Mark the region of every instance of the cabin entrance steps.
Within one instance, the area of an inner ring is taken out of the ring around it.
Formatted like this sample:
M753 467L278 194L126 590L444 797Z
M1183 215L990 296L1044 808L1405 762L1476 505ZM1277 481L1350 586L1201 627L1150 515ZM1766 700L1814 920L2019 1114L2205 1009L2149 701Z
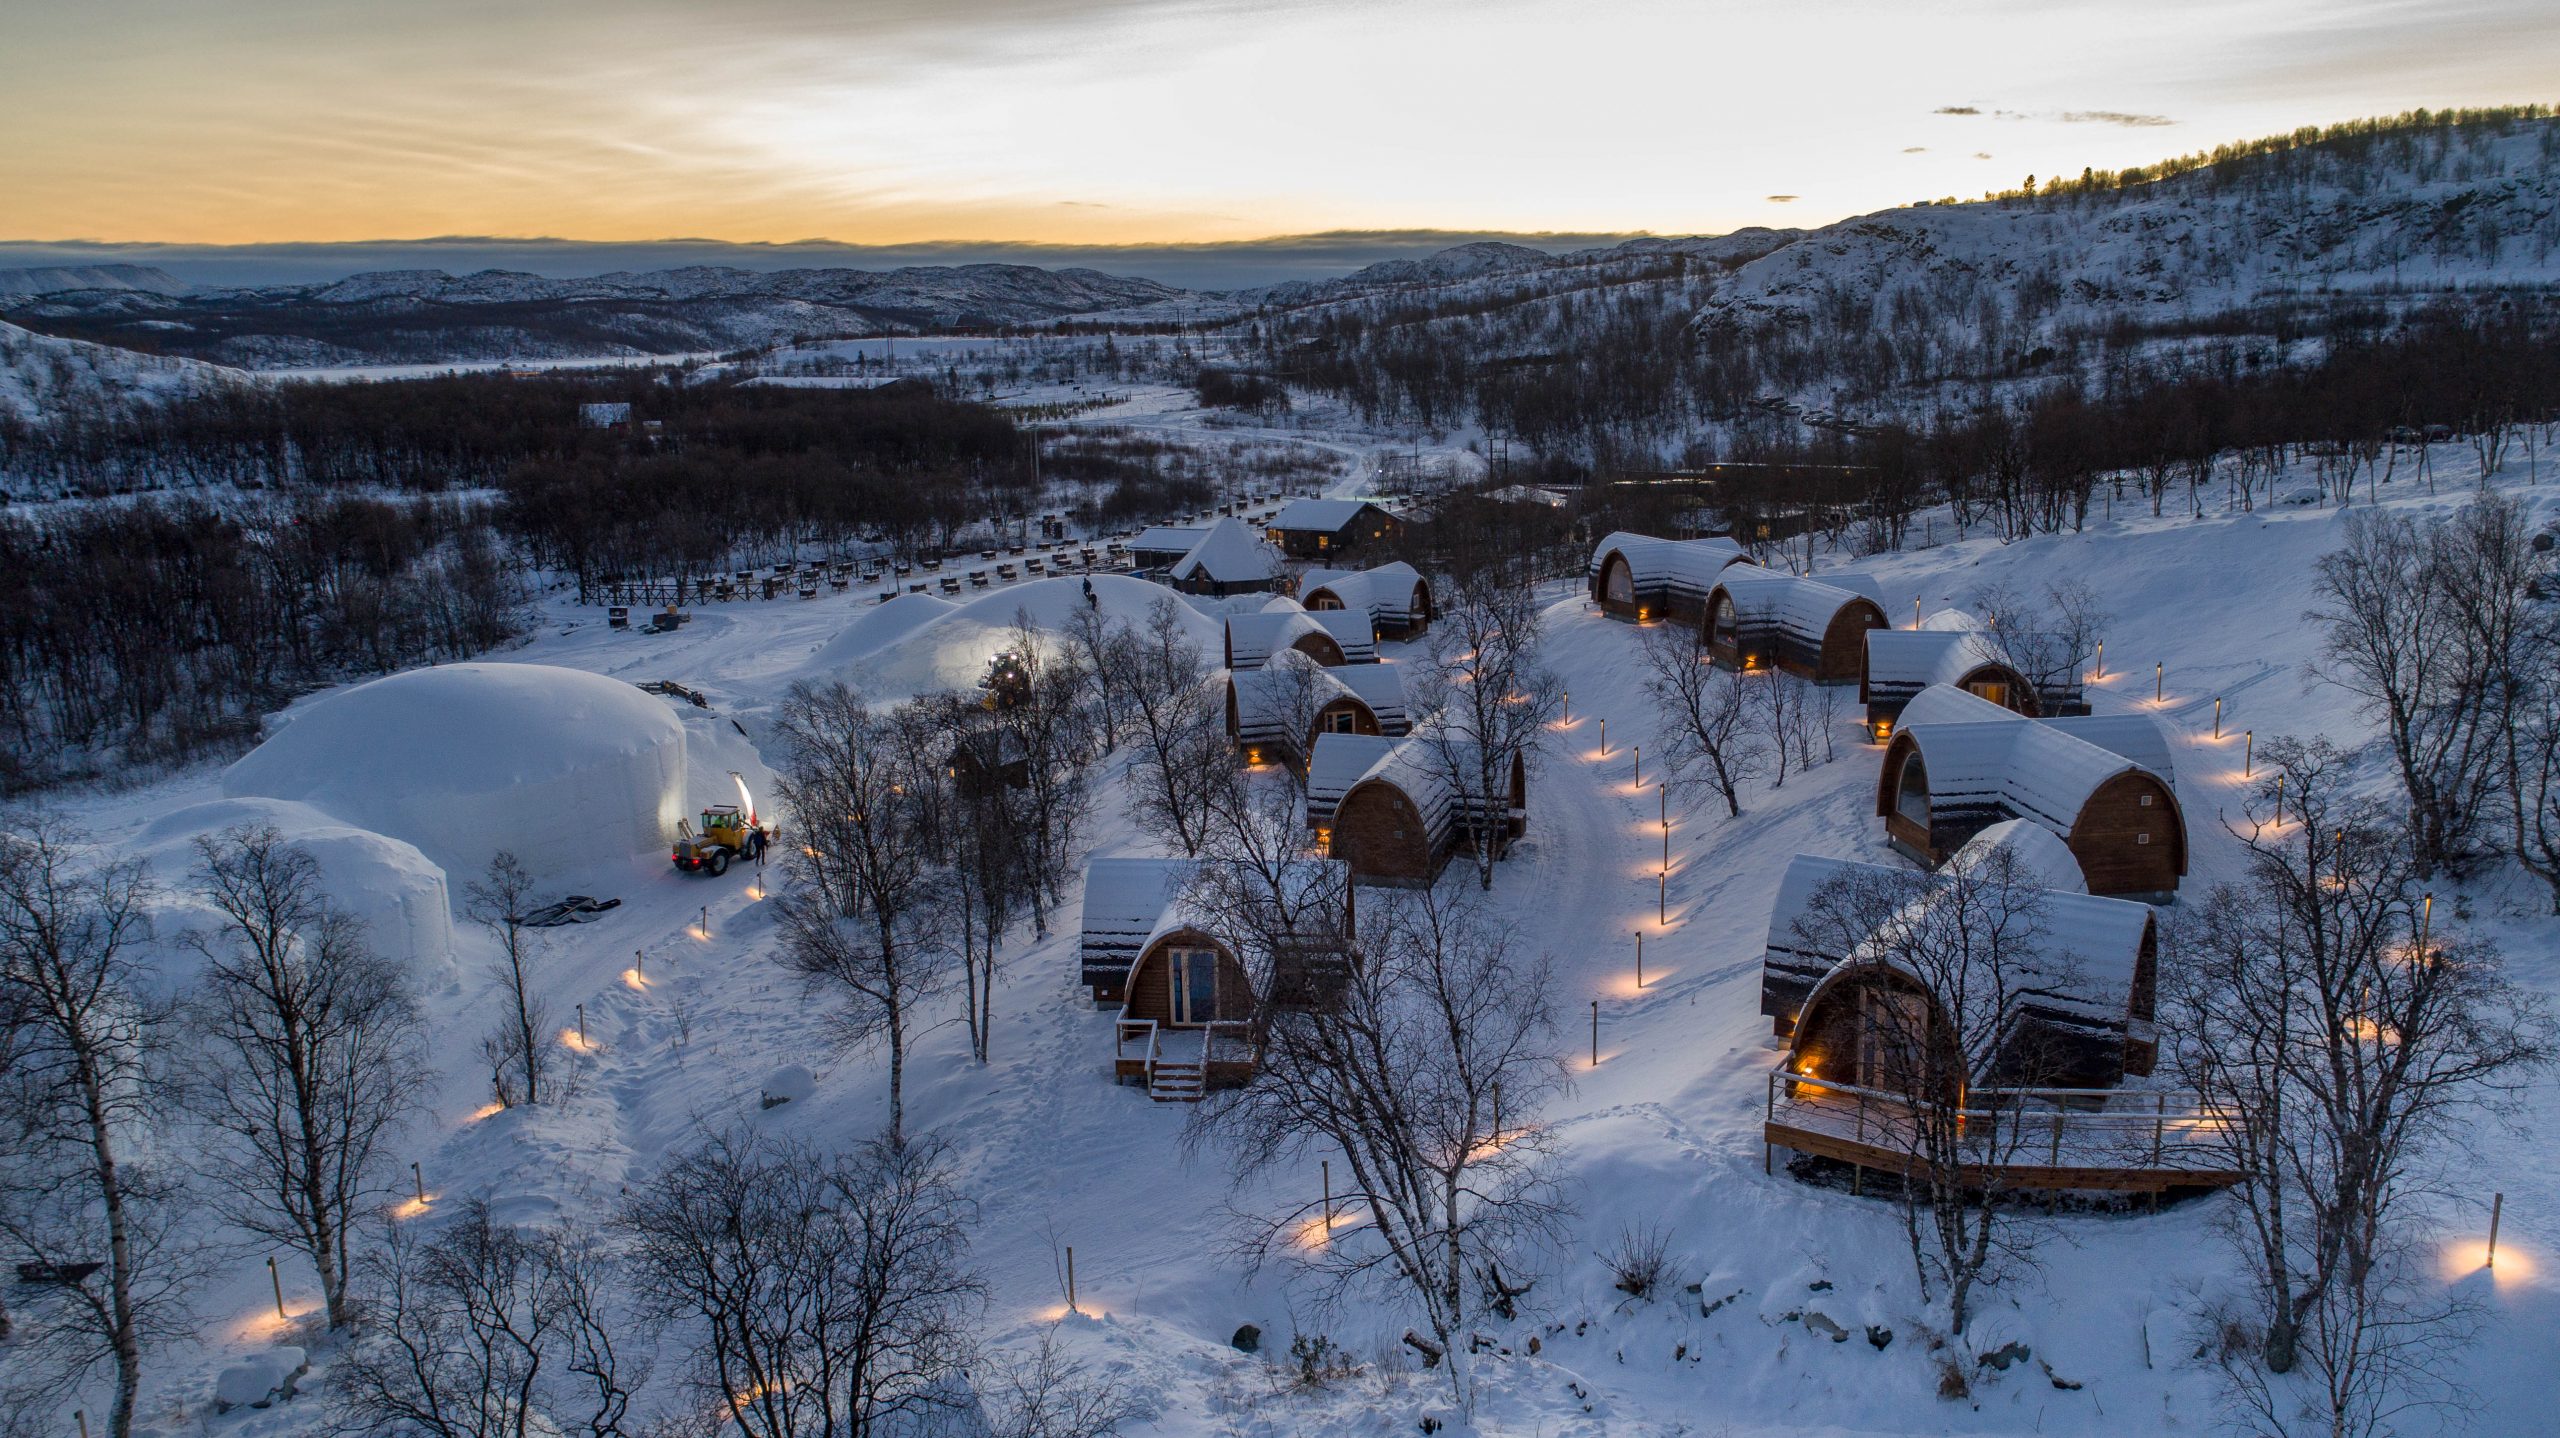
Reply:
M1206 1095L1208 1046L1206 1031L1200 1029L1168 1028L1157 1032L1155 1052L1147 1073L1149 1097L1158 1102L1198 1102Z

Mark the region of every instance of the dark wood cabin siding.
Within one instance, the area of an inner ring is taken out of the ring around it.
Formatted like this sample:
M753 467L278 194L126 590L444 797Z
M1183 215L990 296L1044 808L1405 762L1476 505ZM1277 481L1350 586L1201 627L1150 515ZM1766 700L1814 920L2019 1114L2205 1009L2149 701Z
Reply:
M1250 980L1240 960L1203 933L1185 929L1168 934L1151 943L1131 971L1125 998L1124 1018L1152 1020L1168 1027L1172 1022L1172 966L1165 957L1173 948L1208 949L1218 953L1216 1018L1221 1021L1244 1021L1253 1016L1254 998Z
M2066 843L2079 861L2091 893L2112 896L2150 896L2174 894L2186 866L2184 824L2175 796L2157 777L2143 771L2128 771L2111 779L2090 796L2077 817Z
M1863 668L1865 651L1865 634L1870 630L1887 628L1888 623L1880 608L1868 601L1861 599L1842 607L1827 628L1813 678L1823 684L1844 684L1858 682Z
M1331 856L1347 863L1356 877L1371 882L1418 884L1430 882L1446 859L1446 849L1435 844L1411 798L1391 784L1373 781L1355 785L1336 808L1331 832Z

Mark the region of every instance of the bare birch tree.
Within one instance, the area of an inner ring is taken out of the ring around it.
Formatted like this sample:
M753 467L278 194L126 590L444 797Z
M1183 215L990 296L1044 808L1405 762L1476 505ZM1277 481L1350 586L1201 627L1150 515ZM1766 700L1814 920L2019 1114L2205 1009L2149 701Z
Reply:
M1197 646L1182 631L1179 601L1169 597L1156 602L1145 630L1133 632L1125 649L1132 666L1124 675L1128 742L1133 751L1127 776L1131 818L1143 832L1186 855L1196 855L1204 836L1210 795L1227 777L1234 763L1205 663Z
M841 1047L882 1044L888 1056L890 1137L904 1132L904 1067L917 1007L946 986L945 887L924 821L925 803L948 757L933 748L949 736L919 709L899 715L876 714L852 688L833 682L820 688L796 684L786 697L779 726L787 749L777 785L802 841L785 861L798 887L779 905L783 963L813 994L832 999L830 1034Z
M694 1358L684 1381L745 1438L860 1438L932 1416L966 1401L970 1324L983 1301L983 1286L965 1262L975 1206L957 1188L937 1143L884 1138L835 1155L764 1135L715 1136L673 1161L624 1205L620 1223L629 1237L644 1313L657 1327L675 1334Z
M0 1155L0 1241L56 1277L20 1317L21 1348L34 1393L4 1394L13 1403L59 1395L103 1365L114 1375L106 1438L130 1438L149 1347L185 1330L184 1295L199 1273L199 1251L183 1236L181 1175L160 1148L160 1100L147 1076L157 1024L145 1001L147 979L133 947L142 935L149 883L138 863L85 862L66 827L47 818L27 834L0 835L0 996L16 1023L4 1110L16 1120L12 1151Z
M1645 687L1663 721L1657 740L1666 781L1686 794L1711 794L1725 804L1731 817L1741 815L1740 794L1745 786L1765 773L1769 751L1743 680L1710 664L1691 630L1667 623L1642 630L1639 645L1647 669Z
M323 896L317 862L269 824L237 827L197 840L196 892L220 920L212 932L191 932L187 941L203 960L202 976L181 1010L194 1044L185 1062L187 1106L213 1137L198 1160L231 1223L307 1257L319 1277L329 1327L344 1327L350 1314L350 1254L357 1217L381 1192L379 1168L385 1145L414 1109L416 1076L422 1065L417 1006L404 970L370 949L362 925Z
M1437 778L1449 787L1463 821L1472 829L1470 851L1481 889L1491 889L1496 865L1508 850L1513 773L1536 773L1549 726L1559 715L1563 694L1553 675L1539 664L1540 609L1531 586L1498 569L1474 573L1456 585L1426 636L1432 661L1417 686L1418 709L1432 716L1416 728L1414 740Z
M488 933L498 950L493 970L508 1009L495 1029L482 1040L481 1053L490 1070L493 1100L505 1107L540 1103L547 1089L551 1055L548 1010L533 986L542 946L529 921L535 909L533 876L509 850L494 854L482 879L468 884L465 912Z
M1797 922L1798 938L1814 951L1854 956L1879 999L1859 1010L1861 1054L1835 1058L1856 1064L1858 1086L1892 1095L1894 1102L1869 1130L1898 1153L1905 1234L1923 1293L1944 1298L1951 1332L1962 1335L1973 1313L1976 1288L1991 1287L2031 1266L2035 1228L2012 1201L2004 1168L2027 1150L2047 1115L2000 1110L1977 1098L1977 1091L2034 1072L2045 1055L2034 1025L2021 1019L2021 999L2071 985L2077 962L2047 941L2045 897L2033 873L2004 848L1932 875L1863 867L1841 874L1815 893Z
M2411 1373L2458 1315L2404 1280L2410 1230L2446 1159L2466 1145L2471 1119L2501 1110L2554 1056L2554 1029L2543 1003L2509 982L2494 946L2468 937L2422 893L2423 865L2407 817L2352 791L2346 757L2326 745L2283 742L2260 749L2287 787L2287 823L2252 825L2248 883L2217 888L2195 920L2172 932L2171 1051L2183 1078L2229 1121L2214 1133L2230 1166L2248 1174L2231 1231L2259 1290L2262 1369L2233 1369L2239 1396L2264 1414L2290 1410L2306 1390L2317 1401L2323 1432L2368 1433L2384 1422L2394 1379ZM2277 1383L2300 1366L2305 1378Z
M623 1438L632 1431L630 1406L647 1379L648 1364L621 1353L602 1301L622 1275L587 1233L519 1229L496 1220L485 1201L472 1199L429 1238L393 1222L362 1264L379 1319L332 1364L332 1402L356 1432L417 1434L421 1438Z
M1212 1094L1196 1112L1185 1141L1221 1146L1237 1158L1239 1182L1312 1153L1341 1156L1349 1223L1324 1212L1316 1199L1244 1217L1246 1254L1255 1266L1277 1255L1320 1276L1330 1298L1374 1282L1401 1299L1422 1321L1405 1338L1429 1367L1445 1364L1457 1403L1473 1408L1468 1325L1486 1308L1506 1306L1521 1294L1528 1255L1550 1239L1567 1206L1548 1169L1553 1145L1535 1115L1567 1080L1556 1054L1551 975L1547 962L1517 957L1496 922L1462 894L1432 889L1382 899L1362 950L1329 1003L1270 1008L1258 1021L1263 1037L1261 1068L1253 1084Z

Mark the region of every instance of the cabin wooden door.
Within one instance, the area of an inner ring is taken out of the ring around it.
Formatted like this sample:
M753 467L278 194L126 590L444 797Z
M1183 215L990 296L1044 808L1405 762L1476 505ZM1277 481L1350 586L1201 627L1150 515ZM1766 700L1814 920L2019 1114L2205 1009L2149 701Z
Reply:
M1921 1054L1928 1039L1929 1012L1925 999L1915 992L1870 985L1859 992L1858 1086L1898 1093L1908 1093L1922 1076Z
M1177 1026L1201 1026L1209 1023L1216 1017L1216 982L1217 956L1214 951L1203 949L1174 949L1168 956L1171 991L1170 1024Z

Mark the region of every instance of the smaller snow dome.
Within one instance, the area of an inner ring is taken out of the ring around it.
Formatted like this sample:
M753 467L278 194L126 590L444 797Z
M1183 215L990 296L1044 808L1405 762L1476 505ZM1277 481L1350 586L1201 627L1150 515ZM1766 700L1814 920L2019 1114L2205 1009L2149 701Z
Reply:
M252 798L219 800L191 806L154 820L141 834L137 846L161 886L165 913L154 921L164 937L213 923L213 916L192 901L190 876L200 858L194 841L237 827L269 824L317 864L324 894L333 905L362 922L375 951L408 964L423 987L450 981L456 973L449 887L446 871L408 842L343 823L306 804Z
M449 871L477 874L497 850L511 851L538 875L643 853L669 842L683 808L686 770L684 728L664 702L623 681L577 670L536 664L468 663L407 671L327 696L298 713L223 775L226 795L300 801L349 824L407 841Z
M760 1106L767 1109L807 1099L815 1091L816 1077L812 1070L802 1065L783 1065L771 1072L761 1084Z
M1212 664L1222 649L1221 628L1180 595L1154 583L1118 575L1095 575L1088 578L1052 578L1022 582L956 605L928 596L908 596L935 606L917 605L891 620L903 601L894 601L853 622L819 649L797 673L816 682L841 677L876 703L888 704L921 694L972 691L985 675L990 658L1020 643L1018 620L1027 620L1043 646L1062 643L1083 615L1097 611L1106 623L1144 630L1157 603L1172 602L1180 630Z

